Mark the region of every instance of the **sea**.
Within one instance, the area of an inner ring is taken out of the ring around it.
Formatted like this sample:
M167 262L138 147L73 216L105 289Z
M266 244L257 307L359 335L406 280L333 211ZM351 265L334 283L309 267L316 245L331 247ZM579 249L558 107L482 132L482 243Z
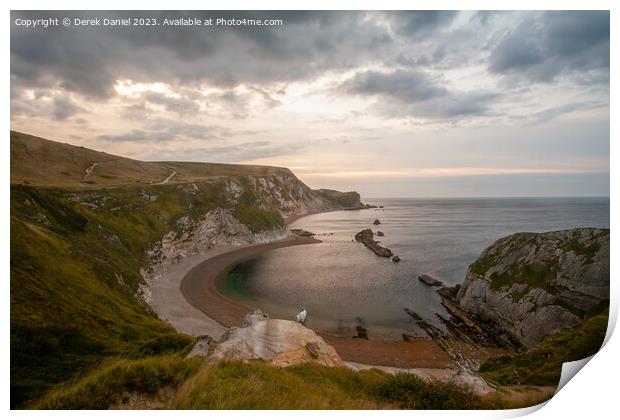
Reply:
M422 274L430 274L450 287L463 282L468 268L485 248L501 237L518 232L540 232L585 227L608 228L610 223L610 205L608 197L600 198L466 198L402 199L390 198L366 200L384 207L363 210L326 212L301 218L291 224L290 228L301 228L313 232L323 243L282 248L266 252L239 264L222 280L222 290L252 307L260 308L274 318L293 319L302 307L308 311L307 326L328 334L347 336L354 332L357 325L364 325L373 339L400 339L403 333L415 335L420 333L416 324L403 308L409 308L441 329L440 316L448 316L434 287L424 285L416 279ZM385 236L374 238L401 258L399 264L378 256L353 239L355 233L367 228L384 232ZM377 218L381 225L372 225Z

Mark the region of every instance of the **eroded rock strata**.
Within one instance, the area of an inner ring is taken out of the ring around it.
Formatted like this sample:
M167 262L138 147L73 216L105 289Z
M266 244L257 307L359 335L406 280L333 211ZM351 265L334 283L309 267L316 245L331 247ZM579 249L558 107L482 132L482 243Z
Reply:
M512 341L525 347L534 346L544 337L561 329L577 325L589 313L608 304L610 276L609 229L580 228L569 230L540 233L519 233L500 239L484 250L479 258L469 267L464 283L453 298L453 303L490 330L508 335ZM443 297L451 296L451 290L443 288L439 290Z

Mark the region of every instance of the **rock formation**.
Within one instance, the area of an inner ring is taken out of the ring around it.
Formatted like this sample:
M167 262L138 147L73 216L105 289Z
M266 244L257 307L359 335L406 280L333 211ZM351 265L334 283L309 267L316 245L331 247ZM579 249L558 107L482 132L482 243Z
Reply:
M558 330L578 324L587 312L608 303L610 275L609 230L585 228L543 233L519 233L500 239L486 249L476 261L470 266L464 283L456 295L455 304L486 325L509 334L513 340L528 348L535 345L545 336Z
M314 332L297 322L277 319L260 319L264 317L253 312L246 320L243 328L231 328L222 338L220 343L210 354L208 361L227 360L248 360L261 359L274 365L282 367L309 362L316 362L326 366L345 366L345 364L333 348Z
M443 283L439 280L431 276L426 274L423 274L418 277L418 280L425 284L429 286L443 286Z
M393 254L391 250L387 248L380 246L377 241L374 240L374 235L371 229L365 229L355 234L355 240L364 244L368 248L372 250L376 255L383 257L389 258L393 256Z
M380 221L379 219L375 219L373 222L374 225L378 225L382 223Z

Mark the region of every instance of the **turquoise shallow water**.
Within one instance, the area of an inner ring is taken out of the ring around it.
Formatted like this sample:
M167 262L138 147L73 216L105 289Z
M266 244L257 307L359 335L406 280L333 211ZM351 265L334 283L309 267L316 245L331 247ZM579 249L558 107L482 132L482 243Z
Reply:
M384 205L383 209L329 212L305 217L292 224L291 228L302 228L314 232L324 243L279 249L265 253L235 268L227 292L255 307L259 307L274 317L292 319L300 307L306 307L309 315L308 324L311 328L347 336L357 323L367 325L372 338L399 338L403 332L416 332L416 327L402 309L409 306L426 319L440 326L436 313L445 314L435 290L420 283L416 276L426 273L436 276L449 286L463 282L468 267L484 248L499 238L515 232L531 231L539 232L580 227L609 227L609 198L503 198L499 199L380 199L372 201ZM403 260L397 264L376 255L352 239L355 233L368 227L384 231L385 237L377 238ZM378 217L382 225L373 226L372 221Z

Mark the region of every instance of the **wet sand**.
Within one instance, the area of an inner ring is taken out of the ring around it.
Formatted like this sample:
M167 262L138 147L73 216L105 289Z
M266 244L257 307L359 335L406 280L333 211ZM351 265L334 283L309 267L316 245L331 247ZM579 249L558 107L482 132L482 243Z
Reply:
M219 291L217 285L219 276L228 269L243 260L263 252L284 247L311 244L321 242L313 238L292 236L285 239L269 243L242 247L215 254L196 265L187 272L180 282L180 290L183 296L190 304L208 317L224 327L241 326L244 316L253 309ZM452 360L433 340L421 339L409 342L401 341L383 341L338 337L320 334L328 343L332 345L344 360L373 365L379 365L403 368L447 368Z

